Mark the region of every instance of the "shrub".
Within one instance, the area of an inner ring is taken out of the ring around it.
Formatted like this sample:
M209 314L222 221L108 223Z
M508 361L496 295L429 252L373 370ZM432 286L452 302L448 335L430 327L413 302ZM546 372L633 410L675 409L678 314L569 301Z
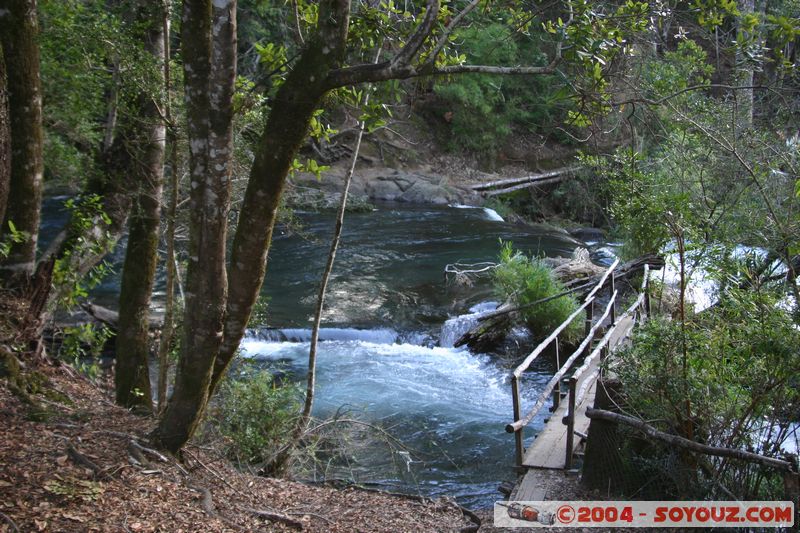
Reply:
M648 421L663 431L676 434L711 445L744 449L772 456L778 455L784 440L789 439L800 408L800 395L797 388L800 371L800 334L787 311L781 307L777 296L766 291L734 289L725 290L717 305L681 325L680 321L661 318L653 319L637 330L631 345L614 358L614 371L620 379L624 410ZM720 483L743 499L771 499L781 496L780 490L772 492L780 477L777 472L745 463L701 456L694 460L680 458L680 465L663 468L670 449L652 446L646 455L634 452L630 459L660 471L662 478L674 477L678 467L684 471L672 489L677 496L709 497Z
M251 365L245 365L235 377L230 375L221 384L217 402L209 418L210 424L227 440L225 445L227 456L243 464L271 464L278 455L285 449L299 414L301 402L300 387L294 384L278 384L271 373Z
M530 258L520 252L513 249L511 243L505 243L500 253L500 265L494 270L493 279L496 294L499 298L511 301L520 307L555 295L565 291L565 286L554 277L550 268L537 258ZM545 337L579 307L573 295L567 295L522 309L522 314L530 331L537 337ZM578 317L567 328L561 337L568 342L573 342L579 337L583 329L583 320Z
M64 328L60 346L57 353L58 358L69 363L75 368L92 379L96 378L99 372L98 361L107 342L114 334L106 325L95 326L88 322L87 324Z

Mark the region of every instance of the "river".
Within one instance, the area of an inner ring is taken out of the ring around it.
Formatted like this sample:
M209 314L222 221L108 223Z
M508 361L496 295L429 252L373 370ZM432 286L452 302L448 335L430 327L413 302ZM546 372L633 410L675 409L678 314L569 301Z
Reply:
M377 442L371 447L357 447L345 463L332 466L326 473L329 477L345 477L384 488L434 496L451 496L466 506L485 507L498 497L497 485L513 477L513 437L503 431L512 414L508 376L514 361L440 345L440 338L455 338L452 328L464 325L457 317L491 306L492 294L487 282L465 287L447 281L443 273L446 263L495 261L503 240L528 253L567 257L580 242L550 227L508 224L489 209L386 204L369 213L349 213L327 297L319 352L317 400L314 415L323 418L345 410L349 416L383 427L409 449ZM266 320L250 331L242 346L242 355L300 381L304 379L310 325L319 280L326 259L334 214L296 213L303 229L277 232L271 249L263 294L268 300ZM93 291L100 303L114 304L119 282L111 278ZM545 359L525 377L533 385L546 383L553 371L552 362ZM53 231L58 217L52 216L43 231ZM540 418L533 423L534 432L544 423ZM119 266L121 258L118 252L111 260Z

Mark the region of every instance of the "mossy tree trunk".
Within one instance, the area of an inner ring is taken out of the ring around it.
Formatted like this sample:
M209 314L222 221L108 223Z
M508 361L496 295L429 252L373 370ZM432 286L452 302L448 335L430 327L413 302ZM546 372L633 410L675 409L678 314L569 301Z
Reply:
M117 338L115 383L117 403L126 407L139 406L152 410L148 360L150 350L149 329L149 309L157 262L165 145L165 123L154 95L142 93L140 100L136 143L133 147L136 155L131 177L136 186L121 284ZM137 24L143 28L145 48L160 66L165 60L164 33L164 7L162 3L142 1L137 14ZM163 68L156 68L159 87L163 86Z
M230 290L228 298L223 342L215 363L211 391L215 389L239 346L265 276L268 252L277 215L277 211L291 163L308 133L308 124L324 96L330 89L326 78L343 58L349 18L349 2L345 0L321 2L318 31L308 38L303 54L276 95L251 171L235 234L229 270Z
M10 182L11 168L11 152L9 120L8 97L5 64L3 57L2 44L0 44L0 221L3 221L7 203ZM0 238L4 232L0 227Z
M43 152L42 99L40 76L40 60L38 42L37 0L1 0L0 5L0 35L6 71L9 106L9 127L11 135L11 171L7 205L3 222L3 231L7 230L9 221L13 222L17 230L26 232L29 237L22 242L14 244L1 267L6 275L29 277L34 271L39 225L43 175Z
M183 5L182 27L185 86L187 110L187 131L190 148L189 167L190 184L189 261L187 272L182 344L173 393L153 437L160 445L173 452L178 451L194 433L209 396L209 385L215 359L222 339L223 321L227 291L227 276L225 266L227 227L231 177L233 97L236 68L236 0L186 0Z

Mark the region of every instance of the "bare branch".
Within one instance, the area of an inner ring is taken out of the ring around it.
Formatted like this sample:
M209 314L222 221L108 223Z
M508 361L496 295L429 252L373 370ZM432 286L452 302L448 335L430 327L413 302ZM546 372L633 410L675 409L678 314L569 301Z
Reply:
M434 69L432 74L441 75L468 73L500 74L505 75L536 75L549 74L555 72L555 61L546 66L518 66L512 67L477 65L457 65L445 66Z
M449 75L467 73L477 73L507 75L544 75L556 72L555 68L560 58L556 57L550 64L543 66L516 66L512 67L481 65L452 65L435 68L431 65L427 64L418 67L410 65L406 66L394 66L388 62L376 64L363 64L332 70L328 76L327 83L330 89L364 83L385 81L395 79L406 79L425 76Z
M724 448L702 444L679 436L665 433L660 431L643 421L635 418L600 409L587 408L586 415L591 419L599 419L614 422L621 423L639 430L644 434L654 439L659 440L673 446L679 447L703 454L721 457L727 457L756 463L783 471L792 471L793 467L790 462L734 448Z
M466 16L478 6L481 0L472 0L467 6L454 17L446 27L441 35L434 48L427 59L426 63L431 65L435 64L436 58L446 45L449 37L454 30Z
M411 64L417 56L425 41L430 35L440 10L440 4L439 0L428 0L427 2L425 18L406 44L400 51L391 61L390 68L394 68L407 66Z
M612 102L608 104L615 107L627 104L637 103L641 103L652 106L657 106L686 93L700 90L715 89L740 90L751 90L755 89L772 90L772 88L761 85L735 86L723 84L700 84L687 87L658 99L651 99L644 97L639 97L621 101Z

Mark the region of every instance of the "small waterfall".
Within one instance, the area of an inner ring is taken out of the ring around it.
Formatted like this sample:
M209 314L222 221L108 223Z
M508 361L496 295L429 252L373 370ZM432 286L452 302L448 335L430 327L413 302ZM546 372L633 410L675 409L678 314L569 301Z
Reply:
M479 318L497 308L497 302L483 302L472 307L469 314L461 315L448 319L442 326L439 342L440 347L453 347L456 341L464 334L477 325Z
M488 219L492 221L504 222L504 220L502 216L497 213L494 209L484 207L483 209L486 214Z
M486 220L501 222L505 222L501 215L500 215L493 209L484 207L476 206L472 206L460 204L450 204L449 207L459 209L478 209L483 211L486 216Z
M398 339L398 333L394 330L385 328L381 329L332 328L331 328L320 328L319 341L362 341L377 344L394 344ZM261 340L273 342L292 342L297 343L310 342L312 330L301 328L266 328L255 331L255 336Z

